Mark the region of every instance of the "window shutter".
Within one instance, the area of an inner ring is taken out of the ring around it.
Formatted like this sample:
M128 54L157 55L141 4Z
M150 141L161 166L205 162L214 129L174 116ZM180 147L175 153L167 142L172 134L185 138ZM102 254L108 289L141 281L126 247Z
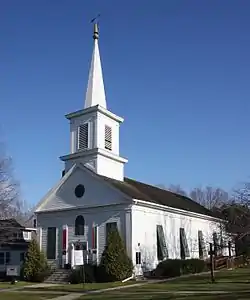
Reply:
M162 225L157 225L157 248L159 248L157 252L158 260L168 259L168 252L165 239L164 233Z
M216 232L214 232L213 235L213 240L214 248L215 256L218 255L219 246L219 242L218 237Z
M181 258L184 259L187 257L190 257L190 254L187 241L186 237L185 230L184 228L180 228L180 240L181 254Z
M106 125L105 126L105 149L112 150L112 128Z
M92 227L92 249L97 249L97 233L98 235L97 231L98 233L97 229L97 225L96 225Z
M87 123L80 125L78 128L78 150L87 149L88 147L88 139L89 135L88 128L89 128L88 123Z
M206 246L205 243L203 235L203 233L200 229L198 232L198 236L199 252L199 257L202 259L207 256Z
M56 227L48 227L47 232L47 259L55 259L56 257Z

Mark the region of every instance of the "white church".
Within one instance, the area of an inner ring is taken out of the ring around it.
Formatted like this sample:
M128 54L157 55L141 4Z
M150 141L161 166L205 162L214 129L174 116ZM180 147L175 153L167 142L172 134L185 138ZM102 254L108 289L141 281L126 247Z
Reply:
M99 36L97 24L94 24L94 44L84 108L66 115L70 125L70 153L59 158L65 163L65 169L60 180L41 200L36 207L35 214L39 244L50 262L60 268L67 266L74 267L74 249L80 245L84 251L86 259L91 259L98 263L105 247L108 232L114 228L118 229L123 239L128 253L134 264L136 274L154 269L161 260L168 258L206 258L208 254L209 242L217 243L220 239L219 220L214 217L210 211L188 198L124 176L124 165L129 161L119 155L119 129L124 120L107 109L107 102L104 85L98 42Z

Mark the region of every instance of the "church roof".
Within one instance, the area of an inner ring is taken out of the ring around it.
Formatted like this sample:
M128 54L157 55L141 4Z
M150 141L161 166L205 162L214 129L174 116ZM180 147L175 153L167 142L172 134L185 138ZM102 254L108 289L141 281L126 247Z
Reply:
M148 202L166 206L172 207L174 208L192 212L210 216L214 217L212 212L196 202L189 198L154 186L144 183L125 177L124 181L120 181L113 179L101 176L102 177L116 188L125 194L134 199L142 200Z

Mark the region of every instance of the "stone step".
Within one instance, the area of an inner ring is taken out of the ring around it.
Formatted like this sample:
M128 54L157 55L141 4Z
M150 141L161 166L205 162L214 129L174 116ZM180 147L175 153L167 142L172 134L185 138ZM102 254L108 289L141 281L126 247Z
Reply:
M71 272L71 270L69 269L55 269L53 273L45 280L45 283L67 283L68 281L69 276Z

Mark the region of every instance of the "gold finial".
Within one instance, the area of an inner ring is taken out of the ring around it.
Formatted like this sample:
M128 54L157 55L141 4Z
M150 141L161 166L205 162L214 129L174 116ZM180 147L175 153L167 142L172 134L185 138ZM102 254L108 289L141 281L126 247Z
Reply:
M93 37L94 41L96 38L98 41L99 36L98 25L96 22L94 25L94 32Z

